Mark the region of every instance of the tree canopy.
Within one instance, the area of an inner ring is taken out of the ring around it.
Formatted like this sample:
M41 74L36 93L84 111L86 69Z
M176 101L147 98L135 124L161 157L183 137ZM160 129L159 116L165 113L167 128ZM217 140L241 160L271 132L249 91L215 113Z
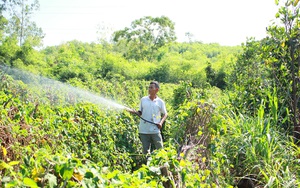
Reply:
M174 23L166 16L156 17L154 18L150 16L147 16L136 20L131 23L131 27L127 27L122 30L116 31L113 35L113 41L117 43L121 48L125 48L123 55L128 59L142 60L145 59L151 61L160 47L162 47L171 42L176 40Z

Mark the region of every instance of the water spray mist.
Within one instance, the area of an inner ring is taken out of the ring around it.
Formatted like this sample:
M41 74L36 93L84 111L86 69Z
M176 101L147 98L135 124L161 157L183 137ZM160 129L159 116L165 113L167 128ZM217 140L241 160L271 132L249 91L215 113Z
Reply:
M57 95L57 98L59 98L58 95L63 95L67 96L72 99L72 103L88 102L107 108L120 109L118 110L130 109L111 100L102 97L92 92L88 91L72 86L68 84L44 77L39 75L35 75L26 71L23 71L18 69L0 65L0 70L4 73L9 75L16 80L21 80L25 84L31 87L35 87L41 91L42 90L53 95Z

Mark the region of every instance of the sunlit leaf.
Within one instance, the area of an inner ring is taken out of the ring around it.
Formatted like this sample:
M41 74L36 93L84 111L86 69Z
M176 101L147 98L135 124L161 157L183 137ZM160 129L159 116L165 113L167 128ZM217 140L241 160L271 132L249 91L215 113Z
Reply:
M160 168L158 167L152 166L148 168L150 169L149 170L157 174L158 174L162 173L160 172Z
M202 131L198 131L198 136L200 136L204 133Z
M38 188L38 186L36 182L32 179L25 177L23 181L23 182L25 186L29 186L31 188Z
M11 167L11 166L3 161L1 161L0 166L0 170L5 169L7 169Z
M82 181L82 180L84 177L82 174L78 173L74 173L73 175L77 180Z
M2 147L3 157L6 157L7 153L7 151L5 147Z
M209 176L211 172L210 170L206 169L205 171L204 169L204 174L205 176Z
M5 184L5 188L14 188L18 187L19 184L18 181L14 180L12 181L11 181Z
M180 154L180 157L184 157L184 153L182 151Z
M186 165L186 164L185 160L180 160L180 165L181 167L185 167Z
M115 176L120 172L116 170L112 172L107 175L107 178L110 179L115 177Z
M36 167L38 168L34 168L32 171L32 177L39 177L40 175L41 174L45 172L45 169L42 167Z
M162 178L161 176L161 180L164 182L168 181L168 178L167 178L163 176Z
M20 163L20 161L12 161L8 163L11 167L12 166L16 165Z
M3 177L2 177L1 181L3 182L7 182L11 181L11 177L5 176Z

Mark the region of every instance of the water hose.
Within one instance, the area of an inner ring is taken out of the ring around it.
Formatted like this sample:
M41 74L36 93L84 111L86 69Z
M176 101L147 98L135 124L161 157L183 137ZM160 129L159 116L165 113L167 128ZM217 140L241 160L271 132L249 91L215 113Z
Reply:
M151 121L147 120L136 114L138 117L146 122L156 125L158 125L158 124Z
M151 123L149 124L160 125L157 123L155 123L151 121L145 119L138 114L137 115L136 111L129 108L125 108L126 110L136 115L141 119L146 122Z

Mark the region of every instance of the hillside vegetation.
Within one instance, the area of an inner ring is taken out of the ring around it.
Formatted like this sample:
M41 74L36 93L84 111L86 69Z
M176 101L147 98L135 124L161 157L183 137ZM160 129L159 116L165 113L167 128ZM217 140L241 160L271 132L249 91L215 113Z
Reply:
M174 24L168 17L146 17L133 21L132 26L114 33L111 41L101 40L97 43L85 43L78 41L70 41L56 46L40 47L42 37L39 28L27 19L28 23L19 25L24 27L32 24L26 34L18 35L16 28L9 28L11 23L18 24L15 17L5 17L5 12L11 7L25 6L27 2L5 1L1 5L0 81L0 187L199 187L300 187L299 146L299 68L300 63L299 26L299 0L288 0L280 4L277 16L278 22L268 27L266 39L258 40L250 38L240 46L222 46L216 43L210 44L194 41L180 43L175 41ZM153 80L161 82L161 88L158 94L166 103L169 117L163 126L164 149L154 150L148 158L143 155L138 133L139 117L126 112L125 107L138 109L140 98L147 95L148 83ZM152 28L159 29L160 35L152 35ZM25 9L30 13L34 9Z

